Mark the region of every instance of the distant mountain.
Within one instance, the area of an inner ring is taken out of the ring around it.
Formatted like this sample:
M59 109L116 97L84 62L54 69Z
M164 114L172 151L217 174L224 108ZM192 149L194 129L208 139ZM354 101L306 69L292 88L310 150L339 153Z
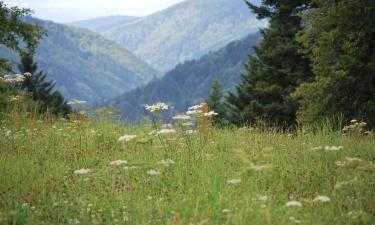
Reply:
M255 15L252 14L243 0L187 0L162 11L129 23L114 27L101 33L109 38L119 43L158 70L164 72L169 70L179 63L187 60L196 59L211 51L216 51L230 42L242 38L251 33L257 32L259 27L264 27L267 22L257 20Z
M124 16L107 16L109 17L105 17L97 18L69 23L66 25L71 25L76 27L88 29L97 33L104 32L108 30L121 25L121 26L135 21L141 18L142 17Z
M47 78L56 81L56 89L60 90L64 96L68 99L76 98L88 101L89 103L100 102L106 99L112 98L143 84L158 76L158 72L116 43L105 38L97 34L87 30L34 19L28 19L33 23L37 23L46 29L49 35L42 40L37 50L36 59L40 69L44 70L47 74ZM15 66L19 61L18 56L3 47L0 51L0 55L10 58Z
M142 106L144 104L152 104L158 102L164 102L174 106L175 113L180 112L185 112L188 107L199 102L207 97L211 87L212 82L216 79L220 81L226 90L233 89L235 85L239 82L241 74L244 68L243 62L247 60L249 54L254 54L253 48L260 40L260 34L256 33L248 36L242 40L233 42L216 52L210 53L197 60L188 61L182 64L177 65L176 68L167 73L162 79L155 80L142 87L140 87L121 96L112 101L111 105L119 109L123 117L130 120L137 120L141 118L145 115L145 111Z

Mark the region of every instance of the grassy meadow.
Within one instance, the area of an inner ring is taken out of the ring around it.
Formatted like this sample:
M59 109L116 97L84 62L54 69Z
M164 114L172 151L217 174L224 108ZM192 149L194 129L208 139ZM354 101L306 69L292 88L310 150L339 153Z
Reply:
M1 121L0 138L0 224L167 224L174 225L193 224L197 225L222 224L328 224L375 224L375 141L373 135L343 135L342 131L335 131L327 125L294 133L287 133L261 127L224 129L209 127L208 133L187 131L175 126L176 132L154 132L152 125L125 125L104 115L89 119L77 116L70 119L54 119L50 117L36 118L18 110L9 114Z

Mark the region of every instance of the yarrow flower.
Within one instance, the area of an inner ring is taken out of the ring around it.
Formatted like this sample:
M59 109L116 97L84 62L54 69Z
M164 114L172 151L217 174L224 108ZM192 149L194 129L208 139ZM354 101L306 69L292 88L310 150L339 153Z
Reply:
M144 106L146 110L152 113L154 112L158 112L164 110L168 110L169 108L169 106L167 104L160 102L153 105L151 105L145 104Z
M251 163L250 167L248 168L255 171L261 171L268 168L270 166L264 165L258 165Z
M162 129L158 131L157 130L157 134L169 134L176 133L176 130L174 129Z
M154 169L150 170L146 173L151 176L155 176L160 175L160 172Z
M110 165L118 166L129 163L125 160L117 160L115 161L110 162Z
M5 81L3 82L12 83L20 83L24 82L25 78L25 76L21 74L14 74L12 75L5 75L3 79Z
M123 142L129 142L136 138L138 136L136 135L123 135L125 136L121 136L118 140L118 141Z
M224 209L223 208L222 213L230 213L230 210L228 209Z
M327 152L332 151L338 151L343 149L345 147L341 146L317 146L319 147L315 147L310 150L318 151L323 150Z
M159 165L163 165L169 167L167 166L171 165L176 163L174 161L170 159L165 159L167 160L162 160L158 162Z
M66 104L71 105L82 105L86 103L86 101L84 101L76 99L72 99L71 101Z
M86 174L92 171L89 169L81 168L83 169L76 170L75 169L74 174L81 175Z
M213 111L211 111L209 112L204 114L204 116L209 117L216 116L219 114Z
M325 196L318 196L312 200L314 201L312 202L320 202L318 201L323 202L327 202L331 201L329 197Z
M287 202L285 206L288 207L302 207L302 203L297 201L290 201L288 202Z
M192 118L190 116L183 114L178 114L180 115L176 115L176 116L172 118L175 120L189 120Z
M241 183L243 181L240 179L230 179L232 180L228 180L227 183L230 184L237 185Z

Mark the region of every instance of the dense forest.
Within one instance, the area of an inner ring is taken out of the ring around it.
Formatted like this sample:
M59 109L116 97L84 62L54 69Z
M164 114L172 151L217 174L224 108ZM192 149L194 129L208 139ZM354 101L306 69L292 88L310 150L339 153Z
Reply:
M234 41L218 51L210 53L197 60L188 61L182 64L177 65L174 69L167 73L163 78L155 80L142 87L138 88L115 99L112 104L116 108L120 109L122 115L127 119L134 120L142 118L146 113L142 105L149 104L160 101L166 102L174 107L174 112L184 112L189 106L199 103L207 97L210 91L212 82L216 80L220 81L223 85L224 90L230 90L234 88L235 84L239 82L241 73L244 69L243 62L247 60L248 54L254 54L253 47L259 43L260 39L260 33L250 35L241 41Z

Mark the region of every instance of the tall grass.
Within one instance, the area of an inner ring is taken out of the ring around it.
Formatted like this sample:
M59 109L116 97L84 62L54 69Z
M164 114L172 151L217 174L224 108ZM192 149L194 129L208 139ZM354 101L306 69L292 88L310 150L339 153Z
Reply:
M149 134L153 128L147 125L125 125L115 120L99 116L94 120L78 116L67 119L54 118L50 116L38 116L18 108L1 121L0 138L0 224L231 224L375 224L375 142L372 136L345 136L327 123L314 130L309 129L289 134L272 129L244 128L217 129L210 126L207 136L199 132L190 134L180 131L176 133L160 135ZM125 134L137 135L136 139L129 142L118 142L119 137ZM327 196L331 200L327 202L312 201L319 196ZM298 201L303 206L287 207L289 201ZM128 164L110 165L114 160L126 160ZM86 174L76 174L75 171L83 168L91 170ZM328 146L343 146L337 150L329 150Z

